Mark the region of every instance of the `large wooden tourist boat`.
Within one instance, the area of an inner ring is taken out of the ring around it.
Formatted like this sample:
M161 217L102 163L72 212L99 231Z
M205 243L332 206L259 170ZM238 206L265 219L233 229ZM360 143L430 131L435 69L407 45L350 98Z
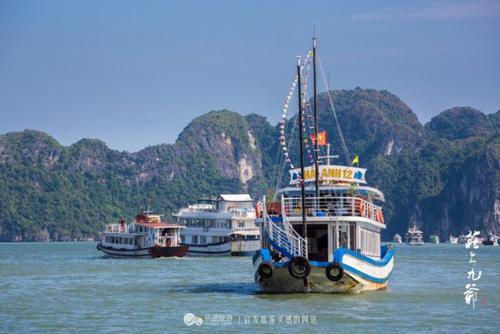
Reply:
M384 289L392 272L394 263L394 251L391 246L381 245L381 231L386 228L380 203L384 202L384 196L380 190L366 185L366 169L359 167L359 156L352 159L344 141L341 129L337 121L331 91L327 89L331 109L338 129L339 141L346 159L346 165L330 163L339 156L330 155L330 146L327 141L326 131L320 131L316 109L316 40L313 38L313 50L304 58L298 60L296 76L284 105L280 129L280 143L282 154L282 168L289 170L290 180L289 185L280 189L271 189L272 198L263 198L257 221L261 229L261 248L252 259L256 268L255 280L263 291L274 292L308 292L341 293ZM299 129L296 143L300 151L297 155L301 166L296 169L292 162L292 153L287 144L286 134L293 134L293 123ZM287 122L286 115L295 88L298 88L298 115L295 122ZM311 62L314 70L314 94L311 109L305 96L307 80L301 80L308 77ZM306 158L311 163L306 167Z

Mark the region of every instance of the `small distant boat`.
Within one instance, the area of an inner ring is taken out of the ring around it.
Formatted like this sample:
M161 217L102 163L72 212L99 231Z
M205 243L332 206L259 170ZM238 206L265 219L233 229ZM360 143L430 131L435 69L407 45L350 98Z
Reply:
M104 239L97 245L97 249L110 256L125 257L181 257L187 254L189 246L180 245L180 230L185 227L179 225L163 222L160 215L153 214L148 210L136 216L134 224L127 224L123 218L118 224L108 224L104 233Z
M454 237L454 236L450 234L448 241L451 244L458 244L458 237Z
M482 242L483 245L492 246L498 246L498 238L496 235L489 233L484 239Z
M402 239L401 235L400 235L396 233L393 238L393 242L398 243L396 244L400 244L402 243Z
M467 236L462 234L463 235L458 236L458 243L460 244L464 244L466 243L468 238Z
M430 243L432 243L439 244L440 242L439 236L437 235L431 235L430 238Z
M407 245L416 246L420 246L424 244L423 239L423 232L419 230L415 222L412 227L409 228L407 233L406 234L406 241Z

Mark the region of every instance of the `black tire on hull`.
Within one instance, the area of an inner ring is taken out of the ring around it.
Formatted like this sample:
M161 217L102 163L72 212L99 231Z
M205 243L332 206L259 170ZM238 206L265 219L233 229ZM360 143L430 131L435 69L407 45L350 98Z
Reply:
M262 263L261 263L258 268L258 272L261 278L263 279L267 279L271 278L273 274L273 270L272 266L268 263L264 263L266 262Z
M288 264L288 270L291 276L295 277L293 278L301 279L305 278L309 275L311 271L311 267L308 260L304 257L300 256L297 256L292 259Z
M344 274L344 272L342 268L336 263L330 263L326 268L326 275L328 279L335 282L341 280Z
M96 247L97 250L100 251L101 251L101 245L99 242Z

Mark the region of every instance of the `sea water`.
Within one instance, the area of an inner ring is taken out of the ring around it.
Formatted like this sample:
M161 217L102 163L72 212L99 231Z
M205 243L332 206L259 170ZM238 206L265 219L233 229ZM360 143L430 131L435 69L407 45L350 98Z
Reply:
M302 294L260 294L254 281L254 270L250 257L195 257L156 259L123 259L105 258L96 249L96 243L0 243L0 333L93 333L97 332L122 333L139 333L226 332L231 333L278 332L364 333L461 332L497 333L500 323L500 247L480 246L474 253L472 264L470 250L461 245L427 244L421 247L396 246L395 267L387 290L346 295ZM466 284L474 284L478 288L475 306L465 303ZM473 268L475 274L471 279L467 275Z

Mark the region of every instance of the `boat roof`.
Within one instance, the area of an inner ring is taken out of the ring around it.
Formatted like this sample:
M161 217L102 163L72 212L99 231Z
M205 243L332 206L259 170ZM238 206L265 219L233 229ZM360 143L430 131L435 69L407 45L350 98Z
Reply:
M185 226L163 222L159 223L138 222L137 222L135 222L135 224L147 227L148 228L185 228Z
M253 201L249 194L220 194L219 197L221 199L224 201L233 202L249 202Z
M376 188L371 187L367 186L356 186L355 190L361 194L367 194L369 193L373 195L375 199L380 201L385 202L385 198L382 192ZM329 186L321 186L319 191L347 191L353 188L348 185L333 185ZM278 194L281 193L287 193L291 192L300 191L300 187L286 187L278 190ZM305 189L306 192L311 191L315 191L315 186L306 186Z

